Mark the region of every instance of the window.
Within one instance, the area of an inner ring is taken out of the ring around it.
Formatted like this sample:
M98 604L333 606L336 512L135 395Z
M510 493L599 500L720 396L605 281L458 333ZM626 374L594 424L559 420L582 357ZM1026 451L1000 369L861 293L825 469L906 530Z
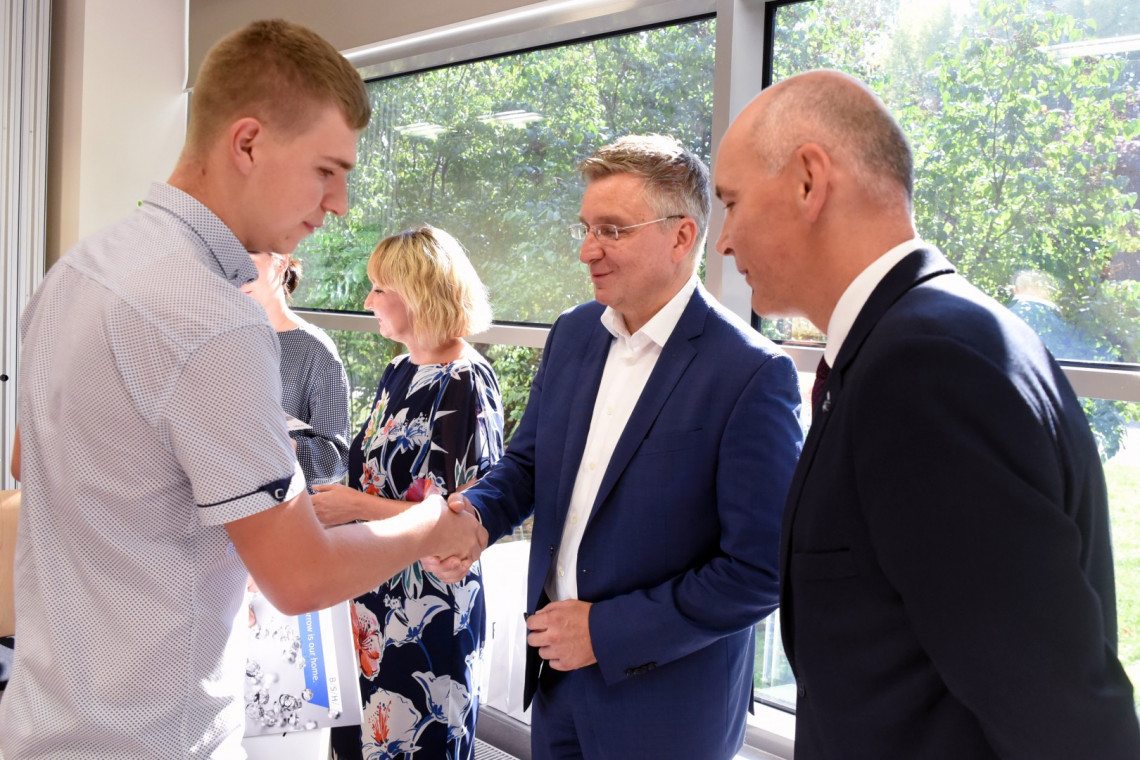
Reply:
M576 220L581 193L574 167L591 149L625 132L672 131L707 161L728 120L765 82L826 65L868 80L901 121L916 150L916 224L922 235L945 252L968 279L1030 320L1062 360L1084 403L1105 458L1116 544L1120 654L1135 683L1140 679L1140 439L1140 216L1140 22L1128 0L915 0L715 1L707 1L676 3L636 0L593 12L589 24L568 17L504 31L460 31L453 47L432 41L425 52L401 42L383 43L400 55L358 64L386 76L368 83L376 114L360 149L360 168L351 176L351 214L327 225L300 249L308 270L296 300L316 323L333 330L354 386L356 420L366 412L392 346L364 333L375 329L371 316L359 314L367 286L364 263L378 238L413 224L429 222L450 231L465 244L492 294L497 326L480 338L500 377L508 419L521 413L547 325L566 307L590 298L589 284L565 227ZM794 690L775 616L758 626L755 689L767 734L750 727L749 745L789 757ZM794 356L807 394L823 337L805 322L779 320L759 325ZM714 253L707 262L709 288L738 313L749 315L746 285ZM721 222L714 212L710 240Z
M306 271L293 300L298 308L342 312L360 311L369 287L365 264L381 237L426 222L452 232L467 248L474 264L491 293L496 322L550 324L565 309L593 298L588 273L578 261L578 243L571 238L567 226L577 221L582 191L575 168L594 149L624 134L668 131L709 163L711 155L715 20L696 18L565 44L373 80L367 84L374 111L358 149L358 166L349 176L350 213L327 224L303 242L297 253ZM400 348L376 335L371 315L355 319L310 312L306 317L326 328L336 343L350 381L354 433L366 420L384 367ZM534 345L476 344L493 365L502 389L507 440L523 411L541 352ZM529 538L529 521L503 541Z
M1045 2L1041 0L961 0L841 3L823 0L782 6L775 13L772 82L813 67L836 67L864 78L895 113L913 145L916 159L915 217L920 234L944 251L967 279L1020 314L1041 333L1058 358L1098 362L1140 362L1140 210L1135 203L1140 184L1139 102L1140 20L1124 3ZM812 328L783 322L769 326L769 333L782 338L810 338Z
M485 284L491 289L496 321L550 324L562 310L592 298L588 275L578 261L578 247L566 227L577 220L582 190L574 169L596 148L624 134L668 131L708 162L712 143L712 85L715 21L701 19L371 81L368 87L375 114L360 143L358 168L350 175L350 211L345 218L332 221L303 243L299 252L308 273L296 297L297 305L321 309L360 310L368 285L364 264L380 237L426 222L450 231L466 246Z
M841 2L818 0L781 5L774 10L771 82L816 67L838 68L863 78L895 114L912 143L916 159L915 222L922 237L940 248L968 280L1021 316L1038 331L1055 355L1077 370L1101 367L1105 377L1140 367L1140 158L1140 18L1128 2L1091 3L1080 0L921 0ZM1081 398L1104 460L1109 489L1117 574L1120 657L1134 683L1140 679L1140 510L1136 497L1140 466L1140 407L1121 381L1101 385L1103 398ZM810 342L822 337L802 320L778 320L761 325L771 337ZM765 691L779 692L779 682L765 684Z

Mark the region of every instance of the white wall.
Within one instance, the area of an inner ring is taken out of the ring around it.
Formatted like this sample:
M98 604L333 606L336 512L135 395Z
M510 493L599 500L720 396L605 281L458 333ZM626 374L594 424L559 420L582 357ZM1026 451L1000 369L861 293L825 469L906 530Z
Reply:
M78 240L129 213L144 196L152 180L165 180L175 164L185 137L187 61L187 0L53 0L52 94L49 121L49 170L48 265Z
M536 3L532 0L429 0L418 2L399 0L191 0L189 58L192 83L206 51L225 34L256 19L279 17L307 26L330 41L337 49L343 51L528 5L548 5L557 0Z

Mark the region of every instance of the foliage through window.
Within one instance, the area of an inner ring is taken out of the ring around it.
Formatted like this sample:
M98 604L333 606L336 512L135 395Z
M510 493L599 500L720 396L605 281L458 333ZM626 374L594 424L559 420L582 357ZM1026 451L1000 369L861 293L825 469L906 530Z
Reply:
M593 299L588 273L578 260L578 243L571 238L567 226L577 221L582 190L575 167L595 149L625 134L668 132L708 162L711 154L715 21L696 19L627 33L372 81L367 84L374 115L359 144L357 168L349 175L349 213L333 219L302 243L297 255L305 264L305 276L292 301L300 308L361 312L369 286L365 265L380 238L425 222L451 232L465 247L489 292L497 322L550 324L565 308ZM367 413L372 393L392 349L376 336L345 333L336 338L354 390L353 419ZM490 350L501 355L495 363L503 389L508 432L522 414L535 364L527 350L505 346Z
M914 0L835 2L819 1L781 7L777 14L772 82L814 67L838 68L865 79L895 113L913 145L916 161L915 216L920 235L943 250L964 276L987 293L1021 311L1062 359L1134 363L1140 361L1140 132L1140 15L1130 0L980 0ZM784 322L770 326L778 337L808 337L805 328Z
M1099 363L1140 362L1140 28L1135 0L818 0L781 6L775 14L772 82L820 66L839 69L863 78L897 116L916 153L915 223L921 237L940 248L967 279L1026 319L1059 359ZM1121 659L1134 683L1140 682L1140 509L1135 496L1140 473L1140 410L1136 403L1082 398L1106 467L1113 521ZM756 687L774 703L786 703L791 676L770 656L765 667L772 677ZM766 333L780 339L819 340L823 338L803 320L764 321Z
M576 165L596 148L627 133L669 132L708 162L711 153L712 86L715 22L698 20L369 82L368 89L375 114L360 143L358 167L350 176L350 212L326 225L302 245L307 276L296 296L297 305L319 309L360 310L368 285L364 264L379 238L425 222L449 231L466 246L482 279L490 287L496 321L550 324L562 310L592 298L588 275L578 260L578 246L566 228L577 220L582 190L576 174Z

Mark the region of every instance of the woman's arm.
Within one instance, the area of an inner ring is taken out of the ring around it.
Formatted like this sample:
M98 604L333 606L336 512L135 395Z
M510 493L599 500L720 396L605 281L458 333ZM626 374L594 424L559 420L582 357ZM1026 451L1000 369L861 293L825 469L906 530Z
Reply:
M373 495L340 484L313 485L314 494L310 497L320 522L326 527L344 524L359 520L373 520L384 519L397 515L412 506L415 502L394 500Z

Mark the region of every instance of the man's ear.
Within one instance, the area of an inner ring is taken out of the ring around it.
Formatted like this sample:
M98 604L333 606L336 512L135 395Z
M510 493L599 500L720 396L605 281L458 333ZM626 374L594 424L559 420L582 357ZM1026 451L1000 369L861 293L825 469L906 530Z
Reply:
M692 219L688 217L682 219L675 232L674 249L671 257L674 262L678 262L691 253L694 244L697 237L697 227L696 222Z
M229 129L228 154L236 169L241 173L247 175L253 168L255 156L255 149L259 149L265 138L265 132L261 123L253 117L245 117L234 122Z
M793 167L796 172L795 180L796 200L807 220L812 223L817 221L827 200L833 171L833 164L826 150L820 144L808 142L796 149L792 159Z

